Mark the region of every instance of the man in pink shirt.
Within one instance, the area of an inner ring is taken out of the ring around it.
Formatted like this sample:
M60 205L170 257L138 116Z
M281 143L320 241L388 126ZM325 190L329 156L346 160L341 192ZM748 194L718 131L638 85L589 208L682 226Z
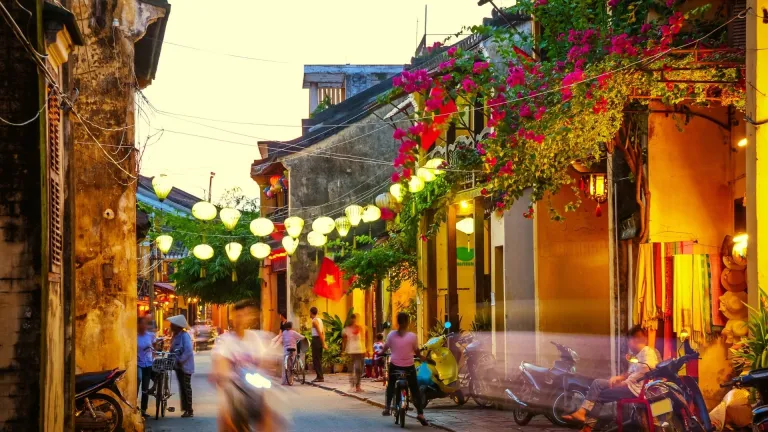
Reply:
M423 409L421 405L421 397L416 377L416 370L414 364L414 356L418 356L424 359L421 355L416 335L409 331L409 315L401 311L397 316L398 330L389 334L384 345L383 351L390 350L389 380L386 391L386 407L382 414L388 417L391 413L390 409L392 400L394 397L394 388L397 377L394 371L405 371L407 375L408 384L411 395L411 399L416 407L418 415L417 418L422 425L427 426L428 423L423 414Z

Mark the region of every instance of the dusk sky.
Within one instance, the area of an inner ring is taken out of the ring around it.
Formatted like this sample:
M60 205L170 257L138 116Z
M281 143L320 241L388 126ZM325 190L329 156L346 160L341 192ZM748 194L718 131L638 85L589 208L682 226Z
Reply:
M301 88L304 64L404 64L409 61L424 30L424 0L392 0L381 2L353 0L300 0L290 1L228 0L217 2L205 0L183 0L173 2L156 80L144 93L154 108L174 115L157 113L145 104L140 104L148 119L138 120L137 139L143 144L147 134L156 134L143 154L141 174L152 176L164 172L173 177L175 186L200 197L207 193L209 173L214 171L213 202L226 189L240 186L248 195L257 196L257 186L249 177L250 164L259 157L256 145L259 140L288 140L300 136L300 119L308 117L308 91ZM428 42L443 40L446 34L459 32L463 25L478 24L491 13L491 5L479 7L476 0L428 0ZM228 123L180 116L178 114L232 122ZM228 54L267 60L261 61L223 55ZM254 123L284 126L259 126L234 123ZM496 2L508 6L513 0Z

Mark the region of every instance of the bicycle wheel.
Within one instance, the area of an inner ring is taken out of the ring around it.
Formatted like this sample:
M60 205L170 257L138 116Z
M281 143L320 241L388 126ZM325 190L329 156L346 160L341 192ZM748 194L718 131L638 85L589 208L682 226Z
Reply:
M397 391L395 399L395 404L393 412L395 420L395 425L399 424L400 414L401 399L401 395L399 391L398 393Z
M306 369L304 364L302 360L300 359L299 358L297 363L298 369L298 374L300 378L300 382L303 386L306 382Z
M288 385L293 385L293 379L294 371L290 368L289 367L289 356L286 355L284 359L284 371L285 375Z
M401 403L402 405L399 412L400 420L400 424L401 428L405 428L405 419L406 413L408 409L409 401L408 393L406 389L401 389Z
M165 378L160 378L156 384L155 396L156 402L156 412L155 419L159 421L161 411L161 407L163 403L165 387Z

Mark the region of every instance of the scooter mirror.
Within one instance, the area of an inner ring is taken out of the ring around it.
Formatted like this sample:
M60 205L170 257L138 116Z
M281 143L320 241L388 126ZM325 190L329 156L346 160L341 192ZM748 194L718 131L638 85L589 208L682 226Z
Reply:
M450 329L452 325L450 321L449 321L445 323L444 326L446 329Z

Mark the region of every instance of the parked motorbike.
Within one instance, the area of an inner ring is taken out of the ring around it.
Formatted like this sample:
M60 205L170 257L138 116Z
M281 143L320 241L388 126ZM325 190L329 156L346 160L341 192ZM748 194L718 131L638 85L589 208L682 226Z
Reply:
M451 322L445 322L445 334L430 339L421 347L421 351L426 355L426 361L422 363L420 359L415 359L415 365L417 372L417 380L422 398L422 407L426 407L430 400L439 398L450 397L457 405L463 405L466 401L459 378L459 371L457 359L450 348L453 334L449 333Z
M463 365L459 372L462 379L461 386L466 395L472 398L478 406L485 407L490 407L494 402L492 395L495 380L494 375L495 358L490 352L487 346L482 340L477 340L471 335L467 335L456 341L459 345L464 346L461 356L461 360Z
M657 428L664 432L709 432L713 430L704 398L695 380L691 377L678 375L681 368L687 363L698 358L698 353L690 349L686 342L686 355L658 363L656 368L646 374L643 388L637 398L603 405L597 412L598 423L594 429L603 432L654 432Z
M75 380L75 431L100 431L113 432L122 430L123 418L123 413L120 403L113 397L102 391L109 390L123 402L128 407L134 408L122 395L116 384L124 377L125 370L114 369L112 370L76 375Z
M569 424L562 416L576 411L581 405L594 379L576 374L576 364L579 359L578 354L572 349L555 342L550 342L559 350L560 357L549 370L523 361L520 366L520 373L515 390L508 389L504 392L513 404L513 419L519 425L523 426L529 423L535 415L545 415L554 425L565 426Z
M734 386L740 388L753 388L757 390L759 397L758 406L752 410L753 420L753 431L758 432L768 432L768 369L758 369L750 372L746 375L735 378L729 383L722 385L725 387Z

